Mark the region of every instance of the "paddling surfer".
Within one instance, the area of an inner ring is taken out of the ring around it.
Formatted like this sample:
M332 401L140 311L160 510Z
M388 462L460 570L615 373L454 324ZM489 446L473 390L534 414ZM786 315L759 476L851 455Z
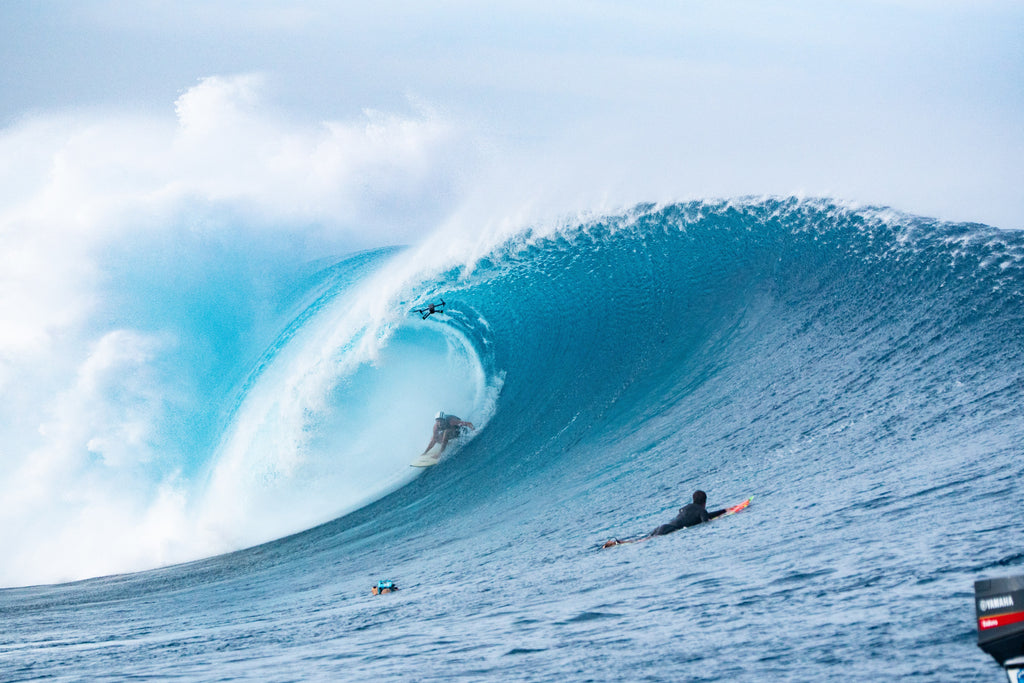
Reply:
M707 522L725 513L725 509L708 512L706 508L706 492L697 489L692 496L692 502L681 507L676 517L668 523L660 525L649 534L638 538L623 540L614 539L603 544L605 548L624 543L630 543L648 539L657 536L670 534L681 529Z
M671 522L658 526L649 536L665 535L681 529L709 521L725 513L725 509L713 511L709 513L706 509L706 493L700 489L693 493L692 502L680 508L676 517Z

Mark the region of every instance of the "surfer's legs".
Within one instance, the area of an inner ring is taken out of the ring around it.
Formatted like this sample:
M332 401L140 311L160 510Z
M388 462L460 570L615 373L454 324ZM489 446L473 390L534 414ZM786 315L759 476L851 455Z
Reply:
M461 435L461 430L457 427L445 429L442 434L440 443L442 452L446 447L450 439L457 438Z
M656 536L669 534L676 531L680 528L672 524L663 524L658 527L653 531L651 532L650 536Z
M628 544L646 540L654 536L653 532L652 534L624 539L613 539L604 543L602 547L607 548L622 544Z

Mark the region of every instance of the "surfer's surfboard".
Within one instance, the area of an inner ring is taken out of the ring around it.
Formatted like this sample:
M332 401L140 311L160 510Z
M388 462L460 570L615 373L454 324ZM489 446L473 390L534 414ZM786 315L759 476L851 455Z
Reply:
M752 499L748 498L742 502L733 506L726 508L724 513L709 520L709 523L744 510L750 505ZM601 548L607 548L619 545L638 542L652 538L652 536L644 536L642 537L622 540L616 539L611 540L602 545Z
M752 498L749 498L742 502L726 509L725 513L714 519L717 519L730 515L741 511L750 505Z
M438 464L441 453L435 448L420 456L409 465L413 467L429 467Z

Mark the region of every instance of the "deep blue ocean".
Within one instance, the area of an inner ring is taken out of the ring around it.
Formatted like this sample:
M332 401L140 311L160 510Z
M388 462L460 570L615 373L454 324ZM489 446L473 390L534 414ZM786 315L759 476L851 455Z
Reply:
M167 456L149 462L151 482L176 482L174 524L139 524L110 548L161 547L141 559L98 547L91 577L41 572L15 548L0 597L0 681L157 680L203 681L397 680L619 681L1002 680L1000 667L976 646L973 581L1024 572L1024 234L818 200L751 199L652 206L522 229L456 263L422 247L391 247L324 259L259 282L278 298L258 316L244 306L254 281L220 276L215 252L186 283L192 305L176 308L138 284L119 310L134 321L192 321L166 363L193 371L154 438ZM644 533L669 520L699 487L713 509L754 497L743 513L636 545L599 550L604 540ZM432 417L440 409L477 425L431 469L407 466L429 442ZM423 320L411 309L444 298L447 311ZM369 589L380 579L393 579L400 591L375 597Z

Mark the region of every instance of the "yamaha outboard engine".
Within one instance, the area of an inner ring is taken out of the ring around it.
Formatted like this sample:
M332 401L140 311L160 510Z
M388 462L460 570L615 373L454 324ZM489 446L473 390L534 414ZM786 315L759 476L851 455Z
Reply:
M978 646L994 657L1006 670L1010 683L1024 683L1024 575L1012 577L980 580L975 582L976 613L978 620Z

